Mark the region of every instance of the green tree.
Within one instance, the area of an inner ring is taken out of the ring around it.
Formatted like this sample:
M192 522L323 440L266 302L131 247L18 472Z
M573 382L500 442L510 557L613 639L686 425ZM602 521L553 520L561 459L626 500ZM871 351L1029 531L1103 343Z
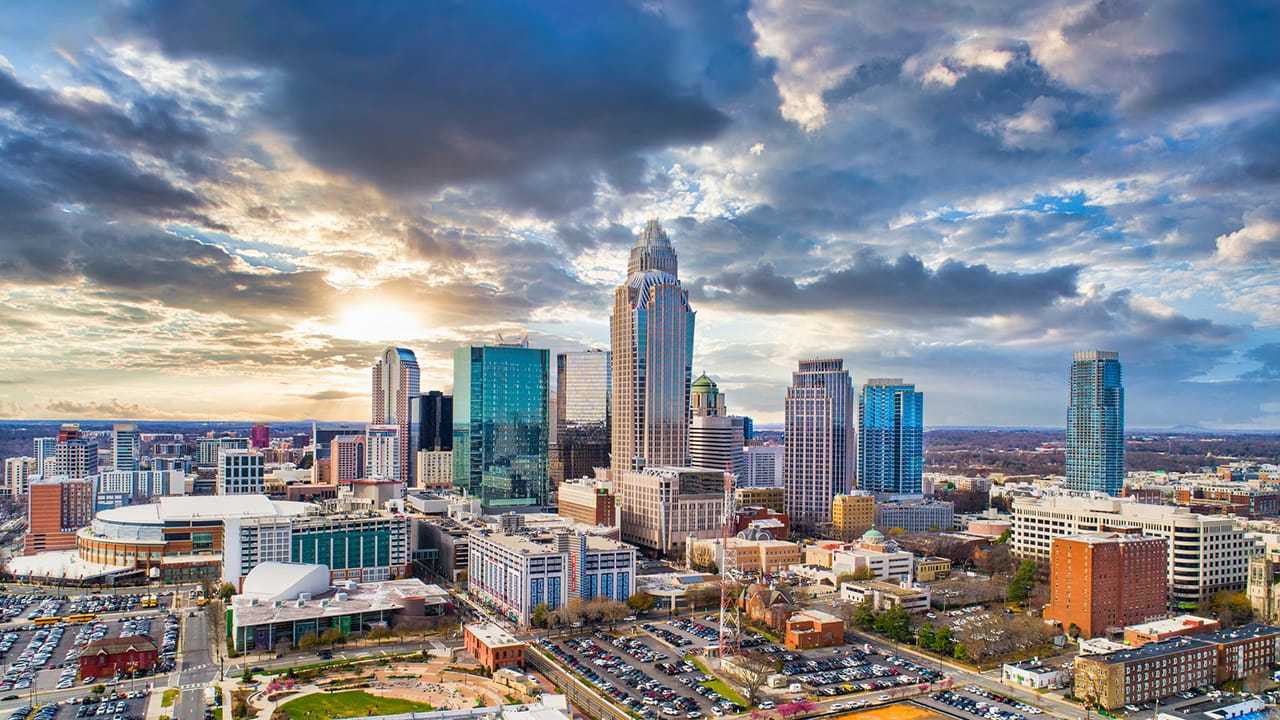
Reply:
M876 618L869 600L864 600L855 607L851 619L851 621L855 627L865 630L872 629L874 622Z
M366 637L370 640L379 641L379 642L393 636L391 630L385 627L375 627L368 632Z
M632 610L638 612L643 612L652 609L655 604L655 598L649 593L643 590L638 590L627 598L626 604Z
M1008 586L1007 597L1010 602L1023 603L1027 600L1032 589L1035 585L1038 569L1034 559L1024 559L1010 580Z
M530 621L533 626L541 628L547 627L551 611L549 606L546 602L535 605L530 617Z
M1082 632L1082 630L1074 621L1068 626L1067 633L1072 640L1078 640Z
M876 617L873 623L873 629L897 642L907 642L912 636L909 613L901 605L897 605Z
M949 627L943 627L935 634L934 641L931 647L935 651L941 654L951 654L955 643L953 630Z
M926 623L919 628L917 632L917 643L920 648L932 648L934 644L935 630L936 630L932 624Z
M852 574L852 579L855 581L866 581L875 579L876 575L874 570L872 568L863 566L857 569Z
M219 599L225 602L231 598L231 596L235 594L236 588L231 582L224 582L219 587L216 594Z
M1006 543L1011 539L1013 532L1011 528L1003 531L1000 535L994 542L997 544L1002 544Z
M952 654L954 659L963 661L968 659L968 654L964 645L960 643L956 643Z
M242 673L241 681L246 684L253 681L253 674L252 670L247 666Z

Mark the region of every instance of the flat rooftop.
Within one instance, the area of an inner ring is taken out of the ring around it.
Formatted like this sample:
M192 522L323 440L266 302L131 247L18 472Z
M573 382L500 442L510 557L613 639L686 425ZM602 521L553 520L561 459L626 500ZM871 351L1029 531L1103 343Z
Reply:
M1125 630L1143 634L1157 635L1210 625L1215 626L1219 624L1217 620L1190 615L1180 615L1174 617L1137 624L1125 627Z
M1165 641L1148 643L1135 648L1131 648L1110 653L1097 655L1081 656L1080 660L1088 659L1093 661L1111 664L1118 664L1143 660L1195 650L1212 648L1214 644L1198 638L1183 636Z
M1250 623L1239 627L1218 631L1200 636L1206 641L1220 643L1229 643L1249 639L1271 637L1280 634L1280 628L1259 623Z
M491 648L519 645L523 644L510 633L494 623L481 623L467 624L466 630L478 639L484 645Z
M390 611L402 608L408 598L423 598L427 606L449 602L448 592L436 585L429 585L415 578L358 584L354 589L334 588L323 594L304 601L295 600L272 602L262 602L248 596L234 596L231 602L234 626L241 627L309 620L324 617L335 617L369 612Z
M102 521L128 524L159 525L170 522L180 522L202 520L224 520L228 518L267 517L283 517L301 515L317 507L310 503L271 500L265 495L216 495L212 496L179 496L163 497L156 503L126 506L99 512L96 517Z

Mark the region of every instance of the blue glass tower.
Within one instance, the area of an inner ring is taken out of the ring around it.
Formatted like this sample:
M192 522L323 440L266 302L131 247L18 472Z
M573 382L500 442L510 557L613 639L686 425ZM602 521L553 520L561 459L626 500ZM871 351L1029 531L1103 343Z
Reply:
M1118 352L1093 350L1075 352L1070 369L1070 394L1067 419L1066 460L1067 489L1102 492L1116 497L1122 493L1124 481L1124 395Z
M901 378L883 379L869 379L864 387L858 401L858 459L859 489L876 494L920 496L922 492L923 446L923 393L916 391L913 384L905 384Z
M547 349L533 349L522 343L491 346L463 346L454 352L453 442L454 486L481 500L484 507L541 506L548 501L548 390L549 354Z

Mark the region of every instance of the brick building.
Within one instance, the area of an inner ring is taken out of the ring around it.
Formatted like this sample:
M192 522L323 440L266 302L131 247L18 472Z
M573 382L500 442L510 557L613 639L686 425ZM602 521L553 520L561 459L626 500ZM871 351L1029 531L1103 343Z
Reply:
M84 648L79 658L80 675L84 678L112 678L118 673L149 672L156 664L158 652L154 642L145 636L119 638L104 638L90 642Z
M836 616L818 610L805 610L794 614L786 620L784 642L787 648L794 650L841 645L844 641L844 621Z
M1273 668L1280 660L1280 628L1256 623L1251 623L1240 627L1218 631L1201 637L1204 641L1214 643L1218 648L1217 682L1247 678L1254 675L1263 674L1270 680Z
M1054 538L1051 552L1051 603L1045 611L1046 619L1057 621L1066 631L1073 625L1079 628L1081 637L1092 638L1104 634L1108 628L1120 628L1164 615L1168 602L1168 553L1165 539L1129 533L1082 533L1073 536Z
M525 644L494 623L474 623L464 626L464 645L466 650L477 659L480 665L491 672L501 668L515 667L523 668Z
M765 532L774 539L781 540L787 539L789 532L789 519L787 515L762 506L739 507L735 512L734 535L750 529L753 538L761 532Z
M616 505L616 497L612 491L611 483L590 478L567 479L557 486L558 515L572 519L576 522L593 526L617 526Z
M1217 675L1217 646L1200 638L1179 637L1164 642L1148 643L1137 648L1100 655L1081 655L1076 658L1073 695L1081 699L1094 702L1097 706L1111 710L1130 704L1166 697L1189 688L1214 685Z
M54 477L30 482L28 496L28 510L29 528L25 539L24 554L32 555L47 551L76 549L77 530L92 523L95 505L94 480L87 478Z
M1124 643L1135 647L1151 642L1159 642L1181 636L1207 634L1221 629L1221 625L1217 620L1189 615L1181 615L1175 617L1157 620L1137 625L1125 626L1124 631Z

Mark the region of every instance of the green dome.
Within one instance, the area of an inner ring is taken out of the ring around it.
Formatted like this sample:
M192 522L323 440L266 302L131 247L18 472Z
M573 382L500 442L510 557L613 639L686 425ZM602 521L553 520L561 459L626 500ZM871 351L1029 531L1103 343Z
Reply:
M718 387L704 372L691 384L691 392L700 393L714 393L718 392Z
M865 540L877 540L884 539L884 534L873 527L865 532L861 539Z

